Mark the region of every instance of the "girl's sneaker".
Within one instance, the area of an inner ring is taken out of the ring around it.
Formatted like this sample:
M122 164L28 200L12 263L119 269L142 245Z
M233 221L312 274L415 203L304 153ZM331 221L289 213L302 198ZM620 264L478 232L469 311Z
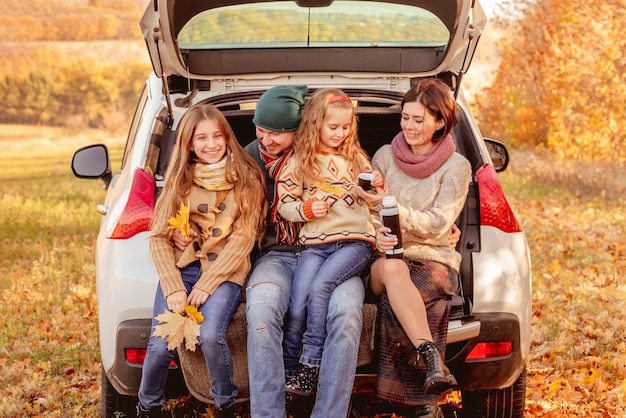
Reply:
M316 390L319 373L319 366L309 366L300 364L297 373L285 384L285 392L306 396L312 395Z

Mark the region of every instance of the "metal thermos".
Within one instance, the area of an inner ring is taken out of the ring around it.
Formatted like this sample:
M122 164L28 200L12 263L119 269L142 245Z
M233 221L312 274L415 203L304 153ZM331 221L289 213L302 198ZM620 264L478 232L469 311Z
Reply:
M383 196L382 209L380 212L381 222L385 227L391 228L391 234L396 236L398 240L397 245L391 250L386 251L386 258L402 258L403 254L402 237L400 225L399 210L397 204L396 196Z

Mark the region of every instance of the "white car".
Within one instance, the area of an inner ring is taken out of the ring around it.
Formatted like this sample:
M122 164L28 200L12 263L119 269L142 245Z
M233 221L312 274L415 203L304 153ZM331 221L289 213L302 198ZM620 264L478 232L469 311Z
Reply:
M463 289L454 302L445 361L460 384L464 417L523 417L525 396L525 364L529 352L531 329L531 266L527 240L502 191L496 173L505 169L509 158L503 144L483 138L463 96L461 83L470 63L486 19L478 0L386 0L376 1L316 0L277 1L225 0L151 0L140 22L154 69L141 93L128 137L120 170L111 171L106 145L95 144L76 151L71 166L77 178L102 178L106 191L105 201L97 209L102 216L96 251L96 271L102 375L102 416L134 415L142 362L151 328L152 309L158 277L148 253L148 227L181 116L193 103L211 102L224 112L243 146L254 139L253 110L258 97L271 85L306 84L311 90L331 86L342 88L355 103L359 120L359 138L371 156L381 144L388 143L399 130L399 102L415 80L434 76L443 79L453 89L458 105L457 119L452 132L458 151L471 162L473 173L466 205L457 223L462 232L458 248L463 257L460 276ZM182 362L188 390L198 399L211 402L201 369L184 366L193 357ZM187 393L179 361L173 363L168 380L168 394ZM232 356L244 371L238 382L243 399L246 395L245 344ZM365 303L364 335L371 335L376 305ZM245 328L242 307L231 326L241 339ZM364 337L360 364L372 361L372 347ZM366 365L358 368L359 377L373 369Z

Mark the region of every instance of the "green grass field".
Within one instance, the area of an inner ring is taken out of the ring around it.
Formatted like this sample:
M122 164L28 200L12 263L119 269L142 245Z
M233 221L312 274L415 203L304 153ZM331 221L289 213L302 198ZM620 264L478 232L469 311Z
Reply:
M63 131L4 125L0 137L0 290L3 296L0 311L4 324L0 333L0 350L1 386L0 415L8 417L40 416L61 417L91 417L99 415L99 359L94 270L94 247L99 219L94 207L104 199L104 191L98 182L80 181L73 176L69 165L74 150L89 143L107 139L96 135L63 139ZM118 139L109 141L121 150L121 143Z
M105 199L101 182L75 179L70 168L71 156L77 148L95 142L106 142L113 151L115 172L123 147L123 138L110 138L98 131L68 138L59 130L28 127L4 126L0 130L0 315L4 323L0 330L0 417L99 417L100 363L99 359L94 264L95 241L100 218L94 208ZM626 220L622 202L604 199L601 193L578 192L569 184L561 183L550 176L550 170L540 173L526 165L518 165L514 164L499 176L528 237L533 258L533 337L528 367L527 416L624 417L618 413L626 408L626 347L623 337L626 333L626 260Z

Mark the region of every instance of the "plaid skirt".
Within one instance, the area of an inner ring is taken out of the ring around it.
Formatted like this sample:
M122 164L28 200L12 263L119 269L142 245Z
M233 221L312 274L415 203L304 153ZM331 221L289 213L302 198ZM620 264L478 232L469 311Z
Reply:
M425 396L423 389L426 372L426 368L422 361L417 362L417 351L402 328L390 305L388 296L384 292L379 303L380 323L379 356L377 386L377 397L388 401L411 405L436 404L440 397L436 395ZM456 294L459 285L457 272L445 265L437 262L427 261L420 262L405 260L409 267L412 281L419 290L426 306L428 322L434 341L441 354L445 357L445 351L451 302L450 296Z

